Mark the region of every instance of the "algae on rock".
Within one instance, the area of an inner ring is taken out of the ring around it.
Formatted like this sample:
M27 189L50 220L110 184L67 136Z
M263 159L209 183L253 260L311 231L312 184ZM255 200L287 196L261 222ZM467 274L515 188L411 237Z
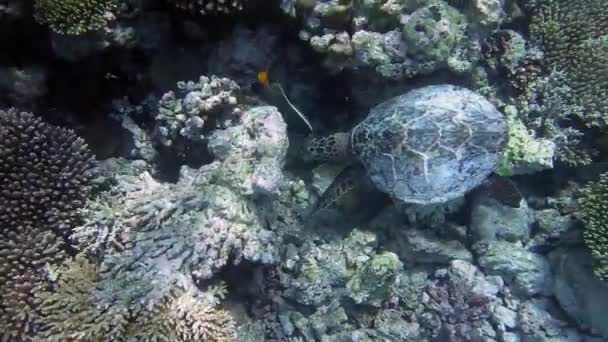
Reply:
M366 304L379 307L383 301L387 300L394 290L395 284L397 277L403 266L397 255L391 252L386 252L376 255L357 269L354 274L349 280L346 287L349 291L349 295L358 304Z
M498 163L496 172L500 175L505 176L510 176L520 174L532 173L552 168L556 146L552 141L533 137L526 127L516 116L515 109L511 107L513 109L507 114L508 134L507 145Z

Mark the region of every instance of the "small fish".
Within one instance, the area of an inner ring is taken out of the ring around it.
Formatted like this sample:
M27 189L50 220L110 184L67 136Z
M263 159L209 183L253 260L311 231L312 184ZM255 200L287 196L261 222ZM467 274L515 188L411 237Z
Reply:
M110 79L119 79L119 77L109 72L104 75L104 78L109 80Z
M257 73L257 79L260 84L265 87L276 86L280 91L282 96L290 107L292 108L305 123L312 133L313 129L309 121L304 114L299 111L291 102L286 95L282 87L279 83L272 83L270 80L270 74L268 70L263 70Z
M264 71L260 71L257 75L258 82L262 85L266 87L268 87L270 84L270 78L269 71L265 70Z

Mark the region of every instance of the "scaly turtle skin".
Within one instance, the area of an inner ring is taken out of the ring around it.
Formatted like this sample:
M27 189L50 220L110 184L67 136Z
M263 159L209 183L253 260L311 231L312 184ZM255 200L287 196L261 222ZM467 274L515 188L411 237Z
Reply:
M506 139L507 125L504 117L487 99L465 88L443 84L423 87L393 98L374 107L366 118L348 133L337 133L327 137L312 139L306 147L312 159L329 160L353 160L364 167L351 166L341 173L321 198L317 209L335 206L354 185L366 183L353 181L357 169L366 173L374 186L391 197L407 203L428 204L444 202L461 196L479 185L494 171Z

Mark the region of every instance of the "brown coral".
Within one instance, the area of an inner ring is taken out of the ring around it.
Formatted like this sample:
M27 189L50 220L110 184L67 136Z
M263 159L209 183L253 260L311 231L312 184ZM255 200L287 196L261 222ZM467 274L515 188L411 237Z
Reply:
M236 340L235 323L229 312L216 308L211 304L193 296L190 292L178 291L149 314L140 317L132 329L137 340L146 341L153 341L164 338L173 341L184 341L232 342Z
M97 301L97 288L102 284L109 285L108 281L101 281L102 276L99 272L99 268L81 256L68 261L56 270L57 278L53 288L40 291L37 295L41 308L44 330L37 336L47 341L120 341L133 339L138 341L211 342L236 342L234 321L229 313L216 307L217 301L207 301L194 296L191 292L176 288L160 303L150 308L116 302L109 305L100 305ZM212 289L210 296L214 295Z
M36 306L32 296L45 274L45 265L55 263L64 258L68 235L77 222L77 209L82 206L90 190L89 183L93 159L82 139L78 138L73 131L50 125L31 114L12 110L0 112L0 204L0 339L22 340L37 329L36 318Z

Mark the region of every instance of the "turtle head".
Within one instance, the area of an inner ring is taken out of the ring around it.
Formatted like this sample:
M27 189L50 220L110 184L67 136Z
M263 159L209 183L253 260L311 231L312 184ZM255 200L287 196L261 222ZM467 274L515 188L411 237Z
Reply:
M321 137L308 137L304 143L303 159L310 161L324 161L343 162L348 161L352 158L351 154L350 133L340 132Z

